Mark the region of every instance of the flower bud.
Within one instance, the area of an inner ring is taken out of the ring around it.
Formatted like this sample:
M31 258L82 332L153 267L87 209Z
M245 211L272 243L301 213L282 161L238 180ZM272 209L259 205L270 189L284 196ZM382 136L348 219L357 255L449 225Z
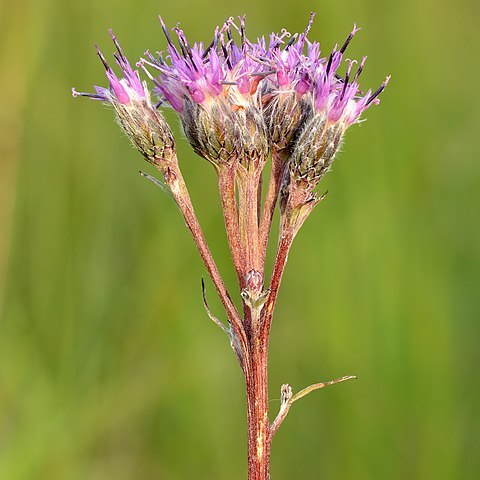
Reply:
M241 295L243 299L248 306L253 309L261 308L264 304L267 298L269 292L266 290L264 290L263 279L262 275L256 270L252 270L247 273L245 279L246 287L242 290Z
M175 144L172 132L163 115L150 104L149 99L139 102L133 102L129 107L119 103L113 103L118 122L132 143L148 162L156 166L161 167L165 166L175 155Z
M265 102L264 115L267 127L269 143L273 151L285 150L290 152L293 146L299 131L313 108L307 98L302 98L295 92L276 93L270 100Z
M309 42L306 38L313 16L303 35L293 37L282 51L276 46L271 53L277 75L276 95L272 101L274 114L269 124L274 126L269 129L272 144L278 147L287 145L291 154L289 162L289 172L285 183L295 189L295 184L311 192L329 169L340 147L344 133L353 124L359 122L361 114L372 104L378 104L378 96L383 90L388 82L389 76L373 94L369 89L364 95L360 92L358 79L363 70L366 59L365 56L353 75L352 70L357 61L348 60L346 75L342 78L338 73L346 48L359 29L355 26L340 49L336 45L327 59L321 57L319 44ZM286 84L287 93L282 93ZM283 188L284 194L287 189Z
M329 122L326 113L318 114L306 122L297 140L290 162L290 173L292 181L304 183L307 188L315 186L323 175L328 171L341 144L344 131L341 125Z
M212 98L209 103L199 104L188 99L184 101L184 106L181 116L182 125L186 136L195 152L212 163L216 166L235 163L237 159L244 164L251 163L256 164L263 163L268 153L265 129L262 116L256 107L245 102L243 106L233 103L231 98Z

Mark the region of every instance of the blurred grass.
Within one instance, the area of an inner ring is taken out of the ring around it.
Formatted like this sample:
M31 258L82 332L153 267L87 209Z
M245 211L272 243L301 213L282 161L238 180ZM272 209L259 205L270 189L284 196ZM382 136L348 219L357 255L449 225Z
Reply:
M332 192L305 225L293 249L274 324L271 353L271 407L276 413L280 384L290 381L296 390L310 383L354 372L360 380L311 395L293 408L273 445L273 479L475 479L480 471L478 352L480 309L478 294L480 268L478 98L475 88L480 44L475 32L480 7L474 1L334 2L330 0L303 5L248 1L234 6L216 2L176 2L175 7L154 2L24 1L0 3L0 45L2 106L0 110L0 308L0 478L7 480L144 479L237 479L246 478L243 381L227 342L202 311L199 283L205 272L180 218L168 199L136 173L145 166L113 123L111 113L91 102L71 99L70 86L85 90L104 79L92 46L97 41L107 53L111 48L106 30L112 26L132 60L147 48L160 49L164 44L155 18L160 12L171 25L179 21L193 39L208 39L215 25L228 16L246 13L251 36L282 28L302 29L310 9L318 12L312 34L327 50L347 34L354 20L364 28L350 48L352 57L370 56L362 84L376 86L388 72L394 76L380 107L368 111L368 122L350 130L343 153L321 187ZM179 140L180 158L203 226L229 286L234 284L212 170ZM215 312L221 312L212 287L208 298Z

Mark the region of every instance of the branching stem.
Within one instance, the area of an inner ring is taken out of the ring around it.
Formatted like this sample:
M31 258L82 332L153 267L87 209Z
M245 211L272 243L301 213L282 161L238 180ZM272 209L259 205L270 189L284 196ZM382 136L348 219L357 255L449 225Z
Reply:
M188 191L175 158L164 168L158 168L163 174L165 185L178 206L193 237L199 252L225 309L229 323L228 327L211 313L206 300L204 283L202 279L202 293L205 308L210 319L226 332L242 368L246 380L248 436L248 480L268 480L271 442L293 403L314 390L345 381L356 377L348 376L327 382L314 384L293 395L289 385L282 385L282 401L279 413L273 422L269 425L268 404L268 354L269 336L273 314L290 249L297 232L316 204L321 200L311 194L295 190L290 191L282 213L278 248L268 290L263 287L265 255L273 217L287 163L286 157L278 155L272 161L272 171L264 207L260 218L260 195L261 169L249 169L240 165L228 167L222 166L218 168L220 194L229 245L243 300L244 318L240 316L227 290L210 251L194 211ZM162 183L149 176L144 175L156 184L163 187ZM236 192L238 187L238 203Z
M274 310L283 275L288 258L289 252L294 239L294 234L293 229L289 228L282 231L279 241L275 262L271 278L268 297L262 313L260 332L260 341L265 343L268 347L269 334Z
M237 181L239 201L239 222L241 239L244 255L243 262L245 266L245 273L254 270L259 271L260 267L259 246L259 227L258 214L259 208L258 203L259 199L258 190L258 186L261 176L261 172L255 169L249 170L244 167L240 166L238 172Z
M224 219L228 242L240 289L244 288L245 276L243 261L243 254L240 235L238 206L236 198L235 183L237 165L231 166L221 166L217 169L219 185L219 189Z
M277 416L270 426L270 439L272 439L287 415L292 404L301 398L316 390L325 388L325 387L357 378L356 376L350 376L352 375L339 378L326 382L313 384L305 388L294 395L292 395L292 391L290 385L286 384L282 386L281 392L282 394L280 410Z
M194 210L187 188L180 170L176 161L171 163L163 172L165 182L168 186L176 203L180 210L196 244L197 248L210 276L226 312L242 354L241 366L244 370L248 354L248 340L239 314L226 288L207 243L200 225L196 216Z
M261 265L263 270L265 262L269 236L277 202L286 167L288 163L288 153L281 151L273 152L271 162L272 164L269 183L266 195L259 227L259 242Z

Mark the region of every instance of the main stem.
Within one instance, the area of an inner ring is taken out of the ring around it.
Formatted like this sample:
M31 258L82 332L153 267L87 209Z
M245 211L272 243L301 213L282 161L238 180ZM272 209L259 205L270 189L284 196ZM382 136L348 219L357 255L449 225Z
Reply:
M175 160L162 173L192 235L225 309L232 329L231 340L235 339L237 343L232 343L245 376L247 405L248 441L248 480L269 480L270 452L271 441L277 427L270 425L268 407L268 346L271 321L284 269L295 233L291 227L287 228L282 224L279 244L268 295L264 305L244 302L245 318L241 319L231 299L213 259L194 211L188 191ZM260 200L258 195L259 171L238 178L239 197L238 212L235 198L234 179L232 172L224 172L220 177L220 190L229 242L241 289L245 284L245 273L254 271L263 276L263 261L274 208L277 199L282 171L279 160L274 172L266 202L266 208L259 223L258 207ZM252 294L263 292L255 290ZM246 288L255 286L246 284Z
M269 292L264 306L257 304L258 295L262 294L263 284L259 291L247 282L246 287L248 291L250 302L244 301L245 329L248 340L248 359L244 366L247 402L248 442L248 480L269 480L270 450L272 435L269 419L268 405L268 340L271 320L284 268L293 236L282 237L279 246ZM240 170L237 177L239 216L239 224L241 236L244 268L245 273L254 271L264 277L264 257L274 211L284 170L285 158L275 155L269 187L262 215L259 215L260 198L258 193L262 169Z
M269 472L270 458L270 433L268 409L268 357L267 352L261 344L257 343L256 345L252 345L249 364L245 373L247 401L248 445L248 480L269 480L270 476Z
M258 329L253 329L253 338L250 338L249 346L248 367L245 371L247 398L248 437L248 480L269 480L270 450L272 438L274 433L269 423L268 406L268 350L270 327L274 309L283 274L294 235L293 231L288 228L282 231L275 263L270 284L270 291L261 315Z

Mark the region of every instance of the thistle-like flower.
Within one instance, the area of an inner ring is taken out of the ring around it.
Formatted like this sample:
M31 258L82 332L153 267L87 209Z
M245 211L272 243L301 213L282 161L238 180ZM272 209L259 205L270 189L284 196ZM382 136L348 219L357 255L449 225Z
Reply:
M265 119L268 131L269 143L273 153L284 151L289 156L299 129L312 110L311 100L306 93L310 91L311 81L305 71L306 65L314 50L309 46L306 58L304 54L304 49L308 42L307 37L313 22L314 14L312 14L304 33L291 35L288 31L284 30L279 34L270 34L268 47L265 38L260 38L256 45L256 49L263 63L270 71L262 85L262 101Z
M348 59L347 71L344 78L340 77L337 72L347 45L358 29L354 28L344 45L339 51L335 47L326 63L321 60L316 61L304 75L312 78L311 99L313 105L299 133L292 151L291 166L291 172L295 179L307 182L309 188L314 188L320 179L328 170L338 150L345 132L353 124L358 122L362 113L371 105L379 103L378 96L383 90L389 81L389 76L373 94L369 89L366 94L361 94L359 90L358 78L362 71L366 60L365 56L352 77L352 68L356 62Z
M389 81L389 76L374 93L370 89L365 93L361 93L358 82L366 61L365 56L352 74L352 70L357 61L347 59L347 69L343 78L338 72L348 45L359 29L355 26L341 47L335 46L328 58L322 57L319 44L308 40L307 36L313 20L313 13L306 29L302 34L296 34L283 46L285 34L271 38L271 45L266 51L264 57L269 60L276 73L275 77L271 76L263 88L265 109L272 151L285 149L289 152L288 170L283 180L281 211L290 210L289 214L300 226L306 216L300 215L300 209L307 205L305 215L317 203L317 197L313 191L330 167L339 148L346 130L353 124L359 122L362 113L373 104L379 104L378 97Z
M122 72L123 76L120 80L110 67L101 51L97 47L97 53L105 68L107 78L109 82L109 88L95 86L95 93L78 92L73 87L72 92L73 96L82 96L100 101L113 107L119 124L133 144L145 158L149 162L164 170L175 155L175 145L173 135L169 126L160 112L152 105L151 96L145 81L141 81L138 72L133 70L129 62L125 56L113 32L109 31L117 51L114 55L116 61Z
M146 57L139 62L149 77L155 82L157 91L162 99L168 102L179 114L186 136L196 153L210 161L217 167L234 163L264 165L268 152L264 122L262 117L258 86L261 76L257 75L258 63L251 57L245 35L243 18L238 28L231 18L220 28L216 29L213 41L206 49L202 43L195 43L190 46L183 31L177 27L173 28L178 38L178 49L174 44L164 22L160 19L168 44L166 54L159 53L156 57L146 51ZM231 30L237 30L240 37L240 47L235 42ZM155 78L146 67L152 67L158 74Z
M359 121L361 115L370 105L379 103L377 97L386 86L389 76L374 94L369 90L366 94L362 94L359 89L358 79L364 67L365 56L352 77L352 68L358 62L347 59L348 65L347 71L343 79L338 73L345 52L350 42L359 29L355 26L340 49L336 45L328 58L321 57L320 45L316 42L310 42L307 38L313 19L313 13L306 29L302 34L294 34L285 45L284 39L287 33L271 37L270 47L264 52L264 58L269 61L276 75L269 77L263 89L263 101L265 105L265 114L268 120L271 147L288 148L292 155L291 168L298 178L303 178L314 184L328 169L344 133L349 126Z

